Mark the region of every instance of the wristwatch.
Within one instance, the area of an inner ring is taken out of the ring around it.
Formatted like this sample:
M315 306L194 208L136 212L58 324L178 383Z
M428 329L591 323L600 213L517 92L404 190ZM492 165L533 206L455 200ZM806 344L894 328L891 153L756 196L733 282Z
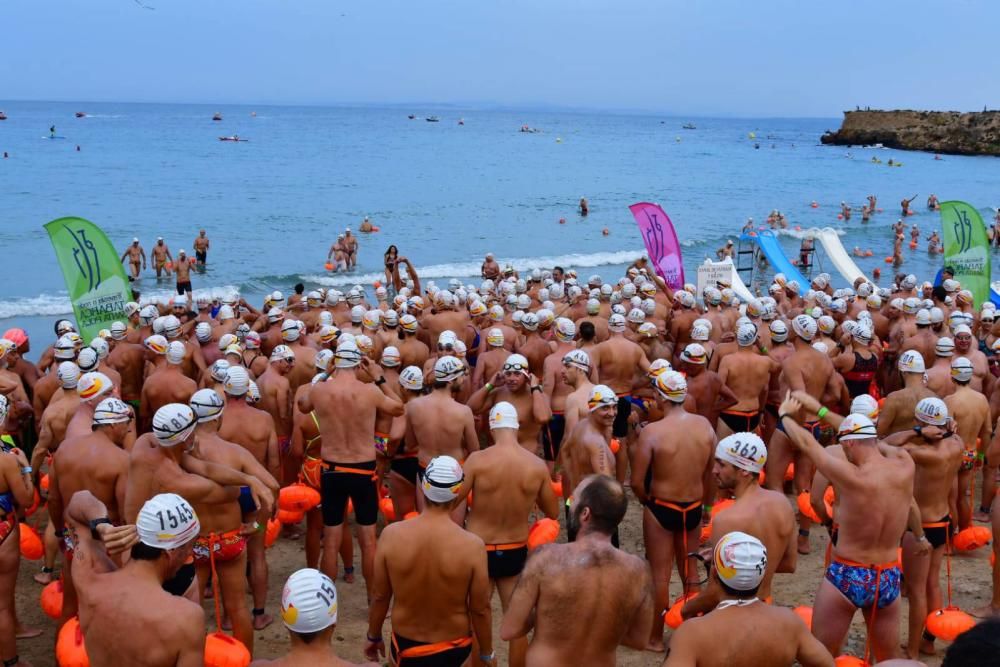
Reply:
M97 531L97 527L102 524L107 524L111 525L113 523L106 517L102 518L94 519L89 521L89 526L91 531L91 535L93 539L100 541L101 537Z
M536 385L536 386L531 387L531 391L533 392L535 391L542 392L543 390L541 386Z
M386 383L386 379L384 375L373 382L377 386L381 386L381 385Z

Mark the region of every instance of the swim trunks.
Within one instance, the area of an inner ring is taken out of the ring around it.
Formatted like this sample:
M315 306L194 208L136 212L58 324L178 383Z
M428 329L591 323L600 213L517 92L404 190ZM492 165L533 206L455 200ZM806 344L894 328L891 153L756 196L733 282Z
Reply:
M320 484L322 469L322 460L318 458L307 455L305 455L302 463L301 472L302 479L305 484L316 490L320 490Z
M278 436L277 441L279 452L282 457L287 456L290 449L291 441L290 436L286 435L284 436Z
M542 442L544 459L547 461L555 461L559 453L565 433L565 418L564 414L554 412L547 428L542 429Z
M358 525L367 526L376 524L378 512L378 495L376 485L376 462L373 460L359 463L340 463L324 461L320 484L322 514L324 526L338 526L342 524L348 499L352 501Z
M393 661L400 667L461 667L470 656L472 648L472 637L467 637L455 640L432 643L421 642L408 639L393 632L391 638L390 650Z
M631 416L632 406L631 395L626 393L618 396L617 412L612 429L612 435L619 438L627 436L628 432L629 417Z
M389 436L375 431L374 438L374 447L377 454L387 457L389 441Z
M202 565L209 563L213 555L216 562L227 562L236 559L245 551L247 542L246 537L240 534L240 528L222 534L212 533L196 538L193 549L194 563Z
M976 449L963 449L962 456L962 462L960 468L963 471L972 471L976 466Z
M406 454L402 456L398 455L390 462L390 470L407 480L412 485L416 486L418 478L418 462L416 454Z
M692 531L700 526L703 510L701 500L683 503L677 503L651 498L647 501L646 506L663 529L672 532Z
M823 446L827 446L834 441L836 434L836 429L831 425L821 420L815 420L813 421L804 421L802 425L805 429L809 431L817 442Z
M207 263L207 251L195 250L196 261L203 264Z
M758 410L754 411L745 411L723 410L718 417L735 433L744 432L756 432L761 422L762 413Z
M948 514L940 520L936 522L921 523L924 529L924 533L928 541L934 549L946 545L952 524L950 514Z
M192 561L184 564L172 578L164 582L162 586L163 590L175 596L182 596L188 590L195 578L196 574L196 570Z
M490 579L508 578L518 576L524 568L528 555L527 543L521 543L486 545L488 573Z
M257 511L257 508L252 496L249 486L240 487L240 495L238 499L239 504L242 514L248 514Z
M877 603L877 608L882 609L893 603L900 596L901 571L897 561L881 565L863 565L835 557L826 570L825 578L858 609L866 609Z
M186 292L193 293L191 281L181 281L177 283L176 288L178 295L182 295Z
M8 514L4 519L0 520L0 545L2 545L8 536L13 532L17 525L17 518L15 514Z

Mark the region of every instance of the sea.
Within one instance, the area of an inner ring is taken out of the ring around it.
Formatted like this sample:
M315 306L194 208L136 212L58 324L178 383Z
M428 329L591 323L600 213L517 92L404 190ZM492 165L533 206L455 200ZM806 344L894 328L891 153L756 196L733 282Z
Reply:
M803 229L835 227L845 247L873 249L873 257L855 260L867 274L880 267L890 279L891 226L899 217L899 200L917 195L907 225L916 224L922 232L918 250L904 249L903 270L931 280L941 260L926 253L926 237L939 226L938 215L926 209L927 195L970 202L990 225L1000 202L1000 159L820 145L822 132L839 127L840 119L674 117L669 115L519 110L482 110L451 107L329 107L27 102L0 102L8 118L0 126L0 232L0 330L22 326L36 342L31 358L52 341L54 319L72 314L65 286L43 224L61 216L80 216L100 225L120 252L137 236L148 252L161 235L176 256L204 227L211 241L207 270L192 277L196 294L237 290L256 305L273 289L289 293L295 283L338 288L382 279L382 254L391 243L414 264L423 280L475 279L486 251L519 270L560 266L615 279L645 249L627 206L642 201L656 202L669 214L681 243L688 280L693 283L696 267L729 239L737 240L748 217L760 226L774 208L785 214L790 227L778 234L788 257L796 257ZM358 268L350 274L332 274L323 269L329 247L347 226L355 230L366 215L381 231L360 236ZM169 299L174 283L146 271L136 285L144 298ZM862 225L859 209L869 194L877 195L881 212ZM857 209L849 223L838 219L842 200ZM582 218L577 209L580 197L587 197L591 214ZM224 143L218 137L234 135L249 141Z

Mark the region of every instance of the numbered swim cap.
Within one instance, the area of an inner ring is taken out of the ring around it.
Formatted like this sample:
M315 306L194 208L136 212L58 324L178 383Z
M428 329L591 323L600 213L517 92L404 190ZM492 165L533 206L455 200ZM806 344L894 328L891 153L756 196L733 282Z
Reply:
M331 363L334 357L334 353L328 349L322 349L315 354L314 361L314 367L319 370L324 372L328 371Z
M150 547L167 550L182 546L197 537L200 531L200 523L191 505L180 496L172 493L157 494L145 503L140 510L136 522L136 527L139 541Z
M757 434L746 432L739 432L726 437L719 441L716 447L715 457L738 468L755 474L760 472L766 463L767 455L766 445Z
M191 397L189 405L197 418L198 423L204 423L212 421L221 417L224 407L224 401L215 390L206 388L198 391Z
M399 380L400 386L411 391L419 391L423 389L423 374L420 368L416 366L408 366L400 373Z
M114 397L109 397L99 402L96 406L92 420L92 426L98 426L129 422L132 417L132 412L129 406L119 399Z
M914 350L907 350L900 355L897 364L898 370L904 373L918 373L923 374L925 371L925 366L923 358L921 354Z
M945 403L941 399L934 397L927 397L918 402L915 409L915 418L923 423L938 426L944 426L948 420L948 409Z
M178 403L170 403L157 410L153 417L152 430L154 435L161 446L171 447L185 442L195 430L197 420L193 411L189 406Z
M328 576L312 568L305 568L297 571L289 577L283 589L281 601L281 616L286 627L293 632L304 634L319 632L336 623L338 616L338 606L336 589L334 583Z
M729 588L740 591L749 591L759 587L767 568L767 552L762 542L755 537L742 532L734 531L723 536L716 545L714 551L715 569L721 581Z
M246 369L240 366L230 366L226 371L224 386L224 390L227 395L234 396L242 396L246 394L248 390L250 382L249 374Z

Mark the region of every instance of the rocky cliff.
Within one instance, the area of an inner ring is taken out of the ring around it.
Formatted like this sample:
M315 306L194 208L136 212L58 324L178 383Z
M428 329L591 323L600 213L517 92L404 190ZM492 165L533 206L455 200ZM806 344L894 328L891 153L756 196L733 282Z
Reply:
M951 154L1000 156L1000 111L990 111L966 113L897 110L893 111L847 111L839 131L826 133L821 138L821 143L837 145L872 145L879 143L892 148Z

